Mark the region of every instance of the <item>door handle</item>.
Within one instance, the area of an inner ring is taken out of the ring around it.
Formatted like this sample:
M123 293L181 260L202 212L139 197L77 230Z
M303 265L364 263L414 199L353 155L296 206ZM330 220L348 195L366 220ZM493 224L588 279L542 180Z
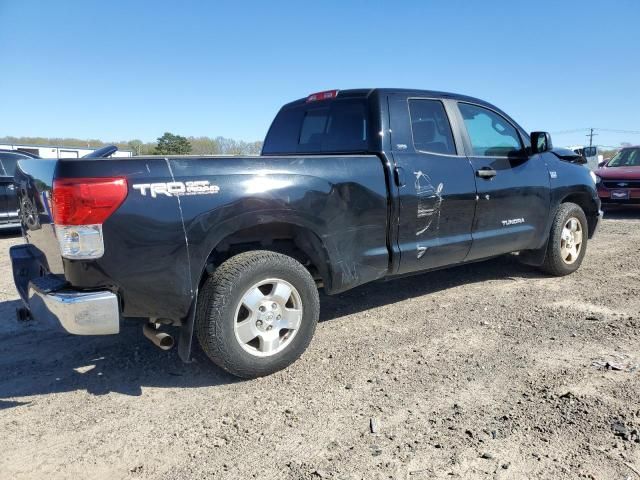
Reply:
M476 171L476 175L481 178L487 179L491 179L497 175L497 171L489 167L484 167Z

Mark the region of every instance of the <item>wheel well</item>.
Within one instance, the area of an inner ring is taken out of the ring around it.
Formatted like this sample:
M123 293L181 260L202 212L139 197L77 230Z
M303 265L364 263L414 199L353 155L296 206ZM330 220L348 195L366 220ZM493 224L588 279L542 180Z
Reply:
M583 209L587 218L590 236L594 230L598 220L598 207L589 194L582 192L578 193L574 193L565 197L561 203L575 203Z
M330 280L327 254L318 236L308 229L296 225L285 223L268 223L254 226L240 230L226 237L218 243L207 259L205 275L211 272L228 259L240 253L255 250L267 250L284 254L295 259L308 269L312 276L320 286L329 284Z

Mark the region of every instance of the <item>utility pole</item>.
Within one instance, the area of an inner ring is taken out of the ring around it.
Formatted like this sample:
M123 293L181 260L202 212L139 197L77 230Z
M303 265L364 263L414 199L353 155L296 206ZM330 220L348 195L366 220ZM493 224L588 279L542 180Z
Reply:
M589 148L593 146L593 137L599 135L594 133L594 128L590 128L590 133L586 135L586 136L590 138Z

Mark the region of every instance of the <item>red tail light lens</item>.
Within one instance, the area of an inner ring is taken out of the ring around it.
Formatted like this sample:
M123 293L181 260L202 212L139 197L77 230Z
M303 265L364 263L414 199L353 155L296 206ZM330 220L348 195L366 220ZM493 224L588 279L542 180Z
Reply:
M58 225L90 225L101 224L120 206L127 196L128 188L126 178L69 178L67 179L57 179L53 181L52 202L52 211L54 223Z
M306 101L309 102L320 101L324 100L333 99L337 97L339 90L328 90L330 91L325 91L312 94L308 96Z

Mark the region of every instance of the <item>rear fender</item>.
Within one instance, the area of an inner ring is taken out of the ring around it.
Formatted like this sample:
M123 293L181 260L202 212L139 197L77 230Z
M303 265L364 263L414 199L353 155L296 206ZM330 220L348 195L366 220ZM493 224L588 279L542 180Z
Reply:
M201 265L198 275L193 280L197 286L206 274L205 270L211 262L212 254L229 239L241 232L251 228L264 229L264 239L268 240L270 231L274 225L292 227L296 234L304 237L304 242L298 242L302 250L318 270L326 287L330 291L335 281L334 270L334 262L323 238L328 236L322 234L322 225L315 223L309 218L290 210L286 211L271 210L267 212L249 212L238 215L216 224L216 229L205 244L197 247L197 251L193 252L195 264Z

